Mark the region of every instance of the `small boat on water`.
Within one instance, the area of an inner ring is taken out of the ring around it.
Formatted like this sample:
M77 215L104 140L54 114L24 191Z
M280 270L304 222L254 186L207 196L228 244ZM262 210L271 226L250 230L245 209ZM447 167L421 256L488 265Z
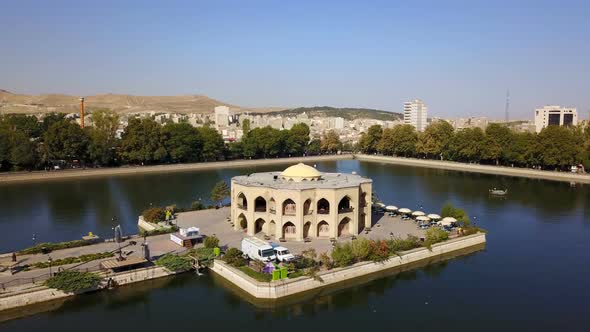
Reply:
M503 196L507 194L508 193L508 189L503 189L505 190L500 189L492 188L494 189L489 189L489 194L494 195Z

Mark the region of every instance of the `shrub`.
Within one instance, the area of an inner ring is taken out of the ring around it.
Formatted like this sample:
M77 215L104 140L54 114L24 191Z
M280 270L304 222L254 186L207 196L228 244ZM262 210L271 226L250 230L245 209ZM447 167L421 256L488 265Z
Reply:
M189 257L183 256L179 256L171 254L167 254L160 258L155 262L157 266L162 266L166 268L171 271L176 272L186 271L191 269L192 265Z
M68 257L60 259L55 260L51 262L51 266L57 266L70 264L77 263L83 263L95 260L104 258L113 257L115 253L107 252L102 252L104 253L99 253L82 255L77 257ZM31 265L32 268L46 268L50 266L49 260L42 262L38 262Z
M86 289L90 289L96 287L100 283L101 279L97 274L93 273L76 271L74 270L67 270L62 272L58 273L54 276L49 278L45 283L46 286L52 288L64 291L65 292L74 292Z
M247 266L241 266L237 268L249 276L257 280L258 281L265 282L269 282L273 279L271 274L261 273L254 270Z
M352 241L351 244L352 254L356 262L364 261L368 260L372 253L372 241L365 238L359 238Z
M333 262L335 266L342 267L351 265L355 262L355 258L353 253L352 246L348 243L343 244L337 243L334 247L331 254Z
M408 235L405 239L395 238L387 241L388 246L390 253L395 254L402 251L410 250L416 248L421 247L422 243L417 237L412 235Z
M153 207L155 208L150 208L143 211L142 215L145 221L152 223L157 223L161 221L164 221L166 217L166 213L164 209L159 207Z
M200 201L193 201L191 205L191 210L201 210L205 209L205 205Z
M371 248L371 252L369 258L371 260L375 262L381 262L387 260L390 256L391 255L389 247L387 242L383 240L379 240L381 241L372 241L370 242Z
M324 252L320 254L319 257L320 264L328 269L330 269L333 267L333 263L329 255L325 252Z
M434 227L436 228L429 228L426 232L425 246L429 246L433 244L445 241L448 239L449 235L445 230L438 228Z
M446 217L452 217L456 219L457 219L458 223L462 225L463 226L467 226L471 224L469 217L464 209L459 208L455 207L452 203L447 202L443 206L441 210L441 215L443 218Z
M175 225L173 225L169 227L156 229L151 231L147 231L143 229L139 228L139 235L142 236L151 236L165 234L177 232L179 228Z
M243 253L239 250L235 248L229 248L223 257L223 260L230 265L236 267L240 267L245 265L245 260L243 257Z
M56 250L71 248L79 247L88 245L96 243L92 241L80 240L76 240L72 241L56 243L40 243L32 247L27 248L18 252L22 255L27 254L35 254L40 253L44 250L48 250L46 251L49 252Z
M209 236L205 238L204 243L205 248L214 248L219 246L219 239L215 236Z
M310 248L305 250L301 253L304 258L308 258L314 260L317 258L317 254L315 249L314 248Z

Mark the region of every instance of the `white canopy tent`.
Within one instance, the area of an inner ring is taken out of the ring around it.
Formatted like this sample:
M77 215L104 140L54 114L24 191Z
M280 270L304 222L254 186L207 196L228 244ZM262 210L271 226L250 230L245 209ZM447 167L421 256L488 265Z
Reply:
M437 214L428 214L427 217L429 217L431 219L437 220L441 219L441 216Z
M440 222L441 225L445 226L449 226L458 221L455 218L451 217L444 217Z
M388 211L393 212L398 210L398 208L397 207L392 205L389 205L385 207L385 210Z
M425 222L430 222L431 220L432 219L426 216L420 216L416 217L417 222L418 221Z
M425 213L422 211L414 211L412 214L412 216L416 217L421 216L425 216Z
M398 212L405 214L410 214L413 212L410 209L406 208L402 208L398 209Z

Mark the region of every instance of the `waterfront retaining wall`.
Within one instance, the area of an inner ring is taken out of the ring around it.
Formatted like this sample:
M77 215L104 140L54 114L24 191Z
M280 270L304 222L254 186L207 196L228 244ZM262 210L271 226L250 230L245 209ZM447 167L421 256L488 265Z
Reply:
M25 291L8 294L4 294L0 296L0 311L16 308L42 302L55 300L80 294L99 290L106 285L106 281L110 278L119 286L155 279L175 274L162 267L156 266L131 271L108 275L105 276L105 284L93 289L90 289L76 293L67 293L62 291L41 286L30 288Z
M426 248L419 248L404 252L399 256L395 256L384 262L361 262L349 267L332 269L318 274L322 281L309 277L303 277L278 281L266 282L260 282L255 280L239 270L230 266L222 261L216 259L211 270L255 298L260 299L278 299L304 292L325 287L360 277L424 260L433 258L456 251L486 243L485 233L479 233L436 244L430 250Z
M584 183L590 183L590 175L586 174L579 174L568 172L562 172L538 170L525 168L518 168L498 166L473 164L448 161L429 160L425 159L407 158L387 156L357 154L354 158L360 161L375 162L411 166L442 169L478 173L499 175L508 176L523 177L540 179Z

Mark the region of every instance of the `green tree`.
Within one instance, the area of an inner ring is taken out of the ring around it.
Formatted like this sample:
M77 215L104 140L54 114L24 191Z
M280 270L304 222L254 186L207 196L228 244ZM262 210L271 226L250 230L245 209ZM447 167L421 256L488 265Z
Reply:
M35 116L26 115L22 114L11 114L0 117L0 126L7 128L13 131L19 132L23 134L29 138L38 138L41 134L41 125Z
M8 168L7 167L9 163L10 155L10 146L11 146L9 134L9 130L4 128L0 127L0 169Z
M244 119L242 122L242 127L243 135L246 135L251 129L251 123L249 119Z
M92 123L92 127L87 127L88 135L90 139L88 149L89 158L94 162L100 165L108 165L113 164L116 157L116 150L118 143L116 136L117 130L119 126L119 116L114 111L108 110L98 110L91 113Z
M484 144L485 136L483 130L477 128L467 128L457 131L450 142L449 149L449 154L452 160L467 162L479 162L481 159L481 154Z
M167 154L165 149L161 142L161 138L160 125L152 119L148 118L141 119L139 118L131 118L122 135L120 153L122 159L129 163L153 163L163 161Z
M380 153L391 155L401 155L407 157L409 157L415 154L418 137L417 133L414 127L410 125L397 125L394 127L385 129L377 148Z
M454 131L453 127L447 121L438 121L431 124L425 128L424 132L420 133L416 145L416 152L431 158L438 158L443 159L444 153L448 151L450 143L453 137Z
M510 154L509 150L512 145L514 138L513 133L507 126L496 123L492 123L487 126L485 133L485 137L482 155L482 159L492 160L497 165L499 165L501 160L507 160Z
M359 142L359 150L363 152L363 153L372 154L378 151L378 146L381 140L383 133L383 128L379 125L373 125L369 127L366 133L362 133Z
M334 153L342 149L342 144L337 133L335 131L331 130L324 135L321 141L321 150L328 153Z
M217 161L218 157L222 155L224 150L224 142L222 136L215 129L208 126L202 126L204 127L197 128L201 138L202 142L201 159L204 161Z
M290 138L291 141L289 143L292 148L292 154L302 155L306 150L307 145L310 141L310 129L308 125L304 123L297 123L288 131L291 133Z
M9 159L14 168L18 170L21 169L31 169L35 167L37 160L37 146L26 134L22 132L15 131L10 134L10 154Z
M521 133L513 133L513 138L506 154L507 161L518 166L523 166L527 167L533 165L538 165L539 161L538 155L537 140L536 133L525 132Z
M561 168L579 163L583 152L583 138L582 133L578 130L561 126L548 126L541 131L538 135L538 150L540 159L544 166L555 168Z
M211 197L212 201L216 202L219 206L221 206L224 199L230 195L230 190L225 181L219 181L214 187L211 192Z
M70 161L75 160L85 160L87 155L87 150L89 139L86 133L81 129L79 125L72 121L66 119L52 124L47 130L44 135L45 148L50 159L66 160Z
M198 130L188 123L170 123L163 126L161 130L161 135L162 143L166 150L171 161L176 162L193 162L198 161L201 155L202 145L202 140Z
M308 145L306 151L306 153L312 155L316 155L321 153L321 140L319 139L313 139Z
M45 115L42 120L41 125L41 133L42 135L48 130L50 126L57 122L60 122L65 120L65 118L66 114L62 113L57 113L53 112Z

